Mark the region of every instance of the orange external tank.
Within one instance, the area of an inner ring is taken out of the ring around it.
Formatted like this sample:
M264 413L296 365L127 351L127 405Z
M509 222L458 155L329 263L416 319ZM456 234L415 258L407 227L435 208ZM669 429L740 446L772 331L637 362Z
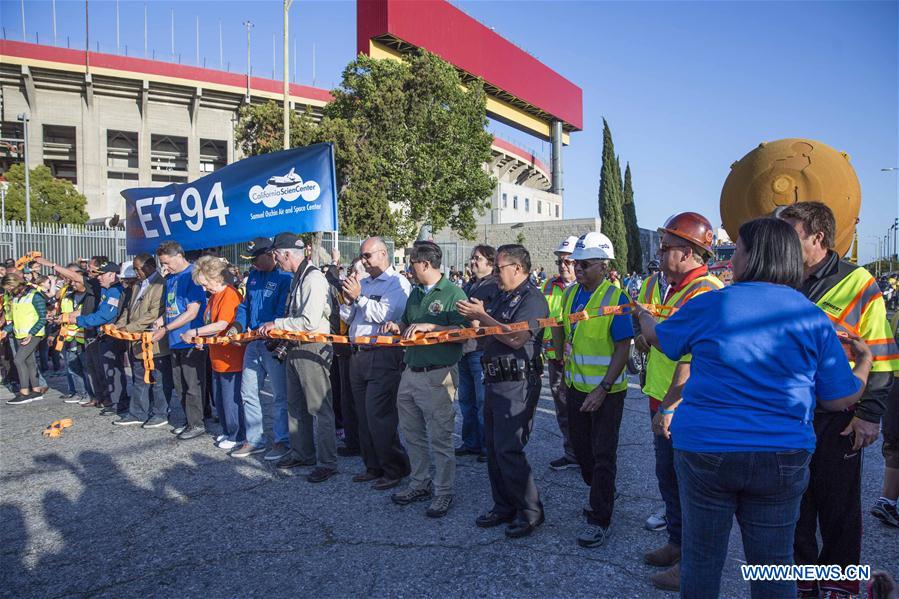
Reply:
M841 257L849 250L854 234L861 203L861 195L859 181L847 155L821 142L807 139L791 138L768 142L764 142L733 164L721 192L720 209L723 225L730 237L736 241L740 225L756 217L769 215L779 207L803 201L820 201L832 208L836 221L835 249Z

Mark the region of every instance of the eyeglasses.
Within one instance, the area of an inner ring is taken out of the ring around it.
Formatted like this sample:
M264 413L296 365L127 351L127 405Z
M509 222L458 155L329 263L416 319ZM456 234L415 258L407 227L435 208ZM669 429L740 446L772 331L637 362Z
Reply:
M371 258L377 254L386 251L384 250L376 250L373 252L367 252L361 253L361 258L366 260L370 260Z
M590 259L588 260L575 260L574 263L575 268L579 268L582 270L586 270L598 264L602 263L602 260L598 259Z
M670 250L677 248L686 248L690 246L683 245L661 245L659 249L655 254L659 257Z
M570 259L558 259L554 262L557 266L561 266L563 264L570 266L574 265L575 261Z
M497 274L499 273L501 269L511 266L518 266L518 264L516 263L507 263L509 264L500 265L498 264L494 266L493 272Z

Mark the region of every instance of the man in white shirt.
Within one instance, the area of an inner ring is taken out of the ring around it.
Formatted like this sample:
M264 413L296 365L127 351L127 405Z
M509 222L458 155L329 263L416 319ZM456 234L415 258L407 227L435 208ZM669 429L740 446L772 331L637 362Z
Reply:
M396 400L402 370L403 350L399 347L353 345L353 355L351 359L351 384L358 422L360 447L366 471L355 476L353 482L373 482L372 487L377 490L386 490L397 486L410 471L409 459L399 439ZM348 323L350 337L377 336L382 324L401 319L411 288L408 280L391 266L387 246L380 237L371 237L362 244L360 251L362 264L369 277L361 278L353 271L343 283L344 304L341 308L341 318Z

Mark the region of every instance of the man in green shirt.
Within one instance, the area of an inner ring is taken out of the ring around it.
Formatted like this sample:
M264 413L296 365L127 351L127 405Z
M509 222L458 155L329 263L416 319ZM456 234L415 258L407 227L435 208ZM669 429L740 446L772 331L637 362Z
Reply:
M445 516L452 502L455 473L455 455L453 437L455 412L453 404L458 377L458 362L462 355L462 344L454 342L407 347L404 360L406 367L402 375L397 397L398 415L412 469L408 488L390 498L399 505L432 499L426 515L435 518ZM456 310L456 302L466 300L465 293L441 274L442 250L432 242L415 242L410 255L411 269L418 284L411 292L400 323L387 322L383 327L384 333L401 334L410 339L419 333L459 329L467 322ZM429 448L434 454L435 475L432 483L429 473Z

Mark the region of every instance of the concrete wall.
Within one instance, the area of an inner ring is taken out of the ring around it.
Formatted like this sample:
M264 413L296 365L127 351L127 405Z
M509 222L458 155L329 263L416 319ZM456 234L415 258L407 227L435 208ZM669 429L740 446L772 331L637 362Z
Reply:
M480 224L476 230L474 240L463 239L451 230L445 229L434 235L434 241L441 245L444 251L444 256L448 266L461 267L467 259L471 249L475 244L484 243L497 247L501 245L520 242L530 251L533 265L538 268L542 266L550 273L556 272L554 251L562 240L570 235L579 236L591 231L599 231L601 221L597 218L557 220L525 222L515 227L509 224Z

